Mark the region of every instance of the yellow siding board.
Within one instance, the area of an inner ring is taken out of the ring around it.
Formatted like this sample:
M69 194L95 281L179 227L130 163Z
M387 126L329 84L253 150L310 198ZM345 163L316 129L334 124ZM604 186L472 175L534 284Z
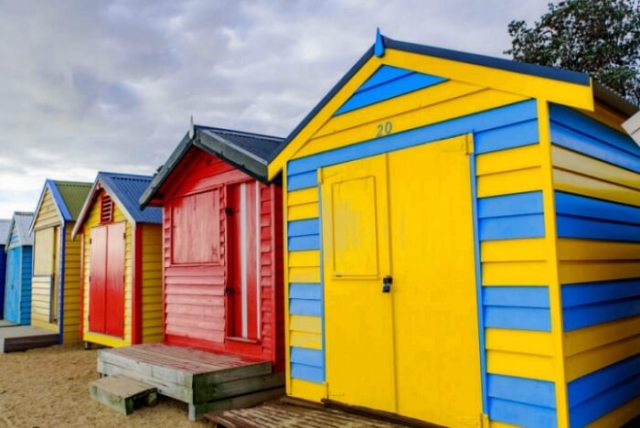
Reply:
M71 240L71 233L75 223L71 222L66 224L65 250L64 283L64 303L63 307L64 315L64 327L63 342L64 344L79 342L81 338L79 330L80 320L80 296L81 274L81 243L79 239Z
M322 349L322 338L320 334L316 333L301 332L295 331L290 331L290 346L304 348L320 350Z
M298 251L290 252L289 257L289 267L320 267L320 251L316 250L312 250L310 251Z
M58 325L47 322L44 322L32 319L32 321L31 325L34 327L49 331L55 333L59 333L59 330Z
M519 239L507 240L485 241L481 243L481 256L483 262L502 262L525 261L546 261L545 242L544 238L537 238L535 239Z
M628 119L628 117L623 116L617 112L600 103L596 101L595 104L595 111L582 110L581 113L586 115L597 121L602 123L623 133L627 133L621 126L624 121Z
M305 219L318 218L319 214L318 207L318 203L310 203L306 204L288 207L288 214L287 218L289 221L300 220Z
M490 421L490 428L518 428L521 426L495 421Z
M555 189L563 191L626 204L640 206L640 191L638 190L588 177L564 170L555 169L553 173L555 185Z
M143 225L142 234L142 279L141 283L142 289L142 339L143 343L157 342L162 339L156 328L162 324L162 311L163 309L162 300L157 298L162 289L162 225Z
M326 384L317 384L297 379L291 379L291 391L290 395L299 398L314 402L319 402L326 397Z
M289 283L316 283L320 282L320 267L289 267Z
M487 355L487 370L489 373L528 378L549 381L554 381L554 371L553 358L527 354L488 350Z
M571 356L566 358L566 364L565 362L567 382L574 380L635 355L637 354L640 347L640 335L636 335L630 338Z
M554 167L563 170L590 177L594 179L616 184L635 189L640 189L640 183L639 174L601 161L560 147L554 146L552 151Z
M322 319L320 317L297 315L291 315L289 325L291 331L304 332L309 333L313 333L319 335L321 334Z
M477 163L476 172L478 176L508 171L512 171L532 168L540 166L540 146L536 144L509 150L503 150L486 154L482 154L477 157Z
M34 231L43 228L56 226L61 224L61 220L55 205L55 203L48 188L46 188L42 201L38 210L34 224Z
M548 280L548 275L547 271L548 267L546 262L492 262L483 264L483 285L502 285L511 286L515 284L522 285L545 285Z
M319 199L318 189L314 187L310 188L288 192L287 199L287 206L293 206L306 204L313 203L317 203Z
M485 88L454 81L448 81L400 96L333 117L313 135L312 139L331 134L353 127L354 125L381 121L398 112L407 112L441 104L446 101L464 96L483 90ZM296 157L305 152L304 148Z
M582 239L558 239L558 256L559 260L567 261L598 260L640 260L640 243L601 241L594 241Z
M640 409L640 396L631 400L599 419L586 426L589 428L603 428L620 427L638 415L638 409Z
M509 194L533 191L542 190L542 181L541 170L539 167L531 168L508 172L491 174L478 177L478 197L485 197Z
M561 283L566 284L596 281L603 281L621 279L627 279L640 277L640 263L632 261L562 261L559 264L559 273Z
M640 332L640 316L637 316L615 321L599 324L585 328L568 332L564 336L564 353L566 357L571 357L580 353L618 342L632 337L636 335Z
M546 332L487 328L486 333L486 348L490 350L514 353L537 355L550 357L554 355L554 347L551 333Z
M31 313L31 322L41 325L50 323L51 290L51 280L49 276L36 276L32 278L32 290Z
M384 102L370 106L373 116L389 116L386 120L392 122L392 133L397 133L429 125L514 103L524 100L524 97L488 89L467 96L453 99L434 105L407 112L403 109L399 112L390 112ZM331 150L376 138L377 132L377 122L355 123L351 128L310 140L296 155L295 158L307 156L318 152Z

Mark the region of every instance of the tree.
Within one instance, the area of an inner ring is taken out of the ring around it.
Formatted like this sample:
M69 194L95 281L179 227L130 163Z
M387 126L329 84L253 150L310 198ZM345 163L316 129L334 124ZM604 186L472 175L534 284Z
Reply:
M508 26L508 31L512 39L512 48L504 52L518 61L563 68L586 73L599 82L621 94L636 105L640 105L640 0L565 0L555 4L549 3L547 13L529 29L525 21L512 21Z

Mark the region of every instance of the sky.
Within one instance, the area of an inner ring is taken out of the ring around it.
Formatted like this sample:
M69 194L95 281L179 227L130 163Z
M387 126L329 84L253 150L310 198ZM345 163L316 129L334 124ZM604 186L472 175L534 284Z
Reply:
M523 19L531 24L548 10L546 0L188 0L59 0L0 0L0 218L9 218L14 211L34 211L46 178L93 182L98 170L150 175L165 162L189 128L190 116L198 124L286 137L374 42L376 28L391 39L501 57L511 44L506 25L513 19Z

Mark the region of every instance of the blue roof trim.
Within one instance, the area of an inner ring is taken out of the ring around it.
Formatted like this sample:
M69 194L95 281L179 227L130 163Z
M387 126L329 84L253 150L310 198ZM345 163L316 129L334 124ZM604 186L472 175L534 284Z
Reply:
M72 221L73 219L54 181L49 179L47 179L45 183L45 188L48 187L57 206L65 222ZM43 194L44 196L44 189Z
M381 35L381 43L386 48L436 57L483 66L510 71L584 85L590 85L590 78L587 74L555 68L518 62L510 60L463 52L404 42L399 42ZM320 101L279 146L269 158L269 163L276 158L298 134L357 72L375 53L377 43L370 47L358 61Z
M125 210L135 222L157 224L162 223L162 208L148 207L141 210L137 201L151 182L152 178L151 176L103 172L99 172L96 181L102 183L106 190L120 202L121 208Z

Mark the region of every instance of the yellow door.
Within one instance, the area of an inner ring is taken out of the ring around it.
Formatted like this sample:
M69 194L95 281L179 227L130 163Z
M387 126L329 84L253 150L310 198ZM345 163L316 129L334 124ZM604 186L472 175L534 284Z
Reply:
M329 399L351 404L392 412L396 412L395 393L392 311L391 293L383 293L383 278L390 274L389 258L386 156L374 157L322 169L322 213L323 241L324 279L325 286L326 372Z
M395 342L398 401L398 412L403 415L450 427L479 427L482 407L476 287L470 166L466 137L452 139L400 151L389 154L389 181L391 242L394 280L393 291L395 310Z
M388 411L446 426L459 427L480 427L482 408L471 186L467 138L459 137L322 169L322 205L325 296L326 360L329 398L346 403ZM382 293L383 278L389 274L393 279L389 293Z

